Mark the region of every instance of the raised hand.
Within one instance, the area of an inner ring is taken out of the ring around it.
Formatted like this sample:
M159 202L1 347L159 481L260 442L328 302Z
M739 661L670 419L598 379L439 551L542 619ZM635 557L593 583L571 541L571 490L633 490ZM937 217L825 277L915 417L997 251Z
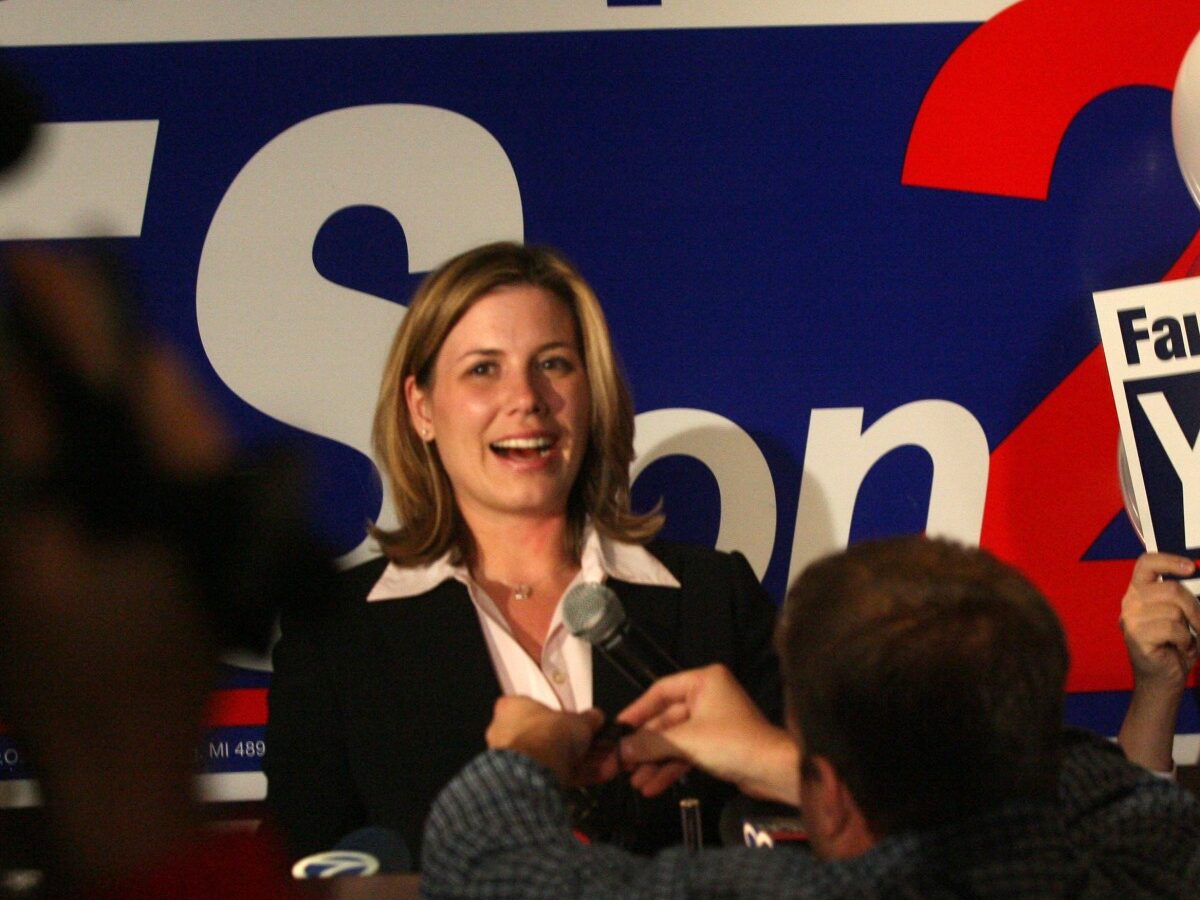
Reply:
M1196 635L1200 628L1200 605L1179 581L1163 576L1186 577L1195 573L1195 563L1183 557L1162 553L1145 553L1135 563L1129 586L1122 600L1120 624L1134 674L1134 692L1118 739L1130 760L1157 771L1169 771L1173 766L1171 752L1176 716L1188 675L1200 657L1200 648Z
M491 749L512 749L527 755L551 771L562 786L577 787L607 781L617 773L618 765L613 748L598 752L593 742L604 721L603 713L596 709L576 713L553 710L530 698L521 696L506 696L496 700L493 717L484 737Z
M768 722L728 669L718 664L665 676L654 684L638 699L618 715L618 720L639 729L620 743L621 762L632 771L630 783L648 797L661 793L693 765L736 785L750 796L798 804L799 751L791 735Z

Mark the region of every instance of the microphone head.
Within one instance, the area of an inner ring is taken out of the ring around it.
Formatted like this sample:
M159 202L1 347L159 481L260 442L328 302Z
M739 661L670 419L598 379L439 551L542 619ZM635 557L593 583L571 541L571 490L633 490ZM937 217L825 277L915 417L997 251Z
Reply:
M570 589L563 600L563 620L572 634L594 644L606 642L626 620L625 610L615 592L605 585L597 583L582 583Z

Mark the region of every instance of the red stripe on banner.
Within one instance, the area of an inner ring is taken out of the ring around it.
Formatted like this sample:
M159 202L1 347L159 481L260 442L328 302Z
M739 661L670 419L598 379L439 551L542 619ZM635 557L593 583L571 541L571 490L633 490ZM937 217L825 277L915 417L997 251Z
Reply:
M1136 0L1025 0L1008 7L973 31L947 60L927 92L913 126L902 173L903 184L1045 200L1061 138L1078 112L1099 95L1120 87L1142 85L1172 89L1183 56L1200 26L1200 4L1193 0L1158 0L1151 8Z
M267 688L256 688L254 689L234 689L214 691L211 696L207 718L207 726L214 727L247 726L264 725L267 721Z
M267 724L267 688L255 688L253 689L231 689L214 691L210 697L206 720L207 727L257 726ZM10 730L4 722L0 720L0 735Z
M1117 472L1118 425L1103 354L1099 346L992 452L981 544L1023 571L1051 599L1067 632L1072 657L1069 690L1111 690L1131 687L1132 681L1117 621L1120 601L1132 567L1127 561L1081 562L1081 557L1123 507Z

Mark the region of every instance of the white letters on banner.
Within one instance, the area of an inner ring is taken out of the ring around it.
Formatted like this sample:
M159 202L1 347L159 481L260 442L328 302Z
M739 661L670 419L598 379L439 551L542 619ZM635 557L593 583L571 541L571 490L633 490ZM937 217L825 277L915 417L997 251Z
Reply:
M861 485L871 468L889 452L903 446L917 446L928 452L934 465L926 532L974 544L981 532L990 456L986 436L977 419L963 407L944 400L926 400L906 404L885 415L863 432L863 409L814 409L811 414L788 579L788 583L813 560L845 547L849 540L855 502Z
M639 414L636 418L635 451L637 455L630 474L634 480L652 461L676 454L694 457L709 468L717 481L721 502L720 523L716 545L718 549L742 551L760 580L766 572L774 545L776 526L776 497L769 467L754 440L735 423L712 412L694 409L663 409Z
M57 123L41 125L26 160L0 180L0 240L53 239L84 237L137 237L141 230L158 127L158 121L126 121Z

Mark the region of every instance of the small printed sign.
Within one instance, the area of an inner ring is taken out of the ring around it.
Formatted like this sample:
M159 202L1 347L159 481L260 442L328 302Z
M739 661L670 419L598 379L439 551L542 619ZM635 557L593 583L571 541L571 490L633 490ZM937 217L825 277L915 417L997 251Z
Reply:
M1194 558L1200 555L1200 449L1196 438L1200 433L1200 277L1094 293L1095 307L1120 425L1122 447L1129 477L1124 487L1130 494L1141 534L1148 550L1176 553Z

